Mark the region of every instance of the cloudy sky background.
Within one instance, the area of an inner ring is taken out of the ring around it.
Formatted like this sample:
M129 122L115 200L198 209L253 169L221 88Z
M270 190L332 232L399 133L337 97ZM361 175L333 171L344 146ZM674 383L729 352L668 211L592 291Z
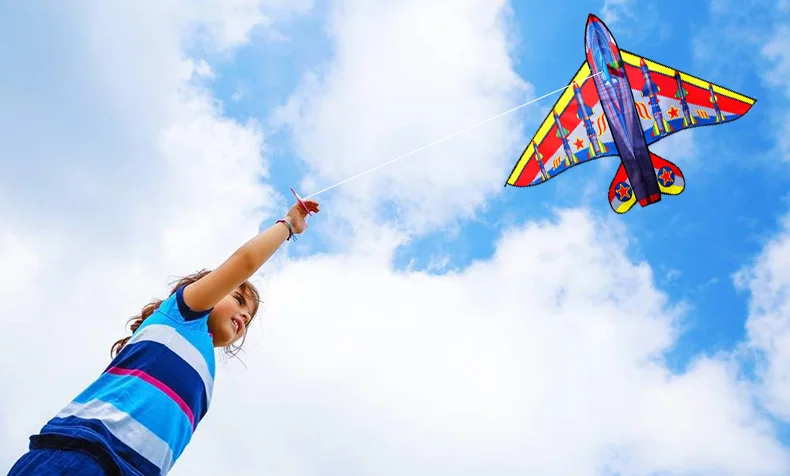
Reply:
M172 474L517 475L782 475L790 473L790 130L790 3L785 0L724 1L582 0L544 4L498 0L311 1L259 0L116 2L44 0L0 3L0 248L3 338L0 364L0 468L8 469L25 450L28 437L96 377L108 362L110 344L126 334L125 322L152 298L165 295L172 278L221 263L239 244L281 216L290 202L289 185L309 194L567 84L583 59L583 28L590 11L607 20L621 47L759 99L754 109L738 122L674 135L654 148L683 169L689 186L684 194L619 217L610 211L605 194L617 160L602 160L541 187L515 190L501 187L519 154L556 97L552 97L321 195L322 211L298 242L287 244L256 278L266 302L241 358L220 363L213 407Z

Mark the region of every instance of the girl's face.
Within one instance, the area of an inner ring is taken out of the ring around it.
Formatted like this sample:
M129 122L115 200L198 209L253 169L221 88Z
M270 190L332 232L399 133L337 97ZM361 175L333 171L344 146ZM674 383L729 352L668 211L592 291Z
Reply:
M241 288L237 288L217 304L208 317L208 326L209 330L213 335L213 342L215 347L225 347L234 343L244 336L252 318L253 301L251 296L247 295L242 292Z

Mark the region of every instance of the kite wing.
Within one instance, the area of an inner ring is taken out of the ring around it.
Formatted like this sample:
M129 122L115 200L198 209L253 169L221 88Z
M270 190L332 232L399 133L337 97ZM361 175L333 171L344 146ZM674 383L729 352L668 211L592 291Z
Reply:
M620 50L631 87L647 145L652 144L673 133L694 127L719 124L736 120L748 112L756 100L632 53Z
M618 153L597 93L589 65L586 60L574 76L568 88L562 94L527 146L514 168L507 182L511 186L525 187L540 184L575 166L601 157L618 155Z

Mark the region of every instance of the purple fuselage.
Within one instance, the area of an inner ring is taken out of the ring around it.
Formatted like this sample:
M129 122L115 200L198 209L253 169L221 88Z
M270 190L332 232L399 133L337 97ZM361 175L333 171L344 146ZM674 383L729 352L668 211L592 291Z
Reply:
M594 81L604 113L610 125L613 138L637 200L643 206L660 200L661 194L650 155L643 134L641 123L636 110L631 88L619 50L610 31L597 17L590 15L585 32L585 47L587 60L594 76Z

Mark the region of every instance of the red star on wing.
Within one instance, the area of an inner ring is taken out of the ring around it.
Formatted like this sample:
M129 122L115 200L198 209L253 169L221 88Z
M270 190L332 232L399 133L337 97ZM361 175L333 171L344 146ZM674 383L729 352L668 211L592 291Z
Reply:
M659 178L664 186L670 185L674 182L671 171L668 168L664 168L660 174L659 173Z
M630 190L628 186L623 183L621 183L616 190L616 192L619 196L620 201L622 201L628 197Z
M678 118L679 116L679 110L673 105L668 111L670 118Z
M580 138L576 138L578 139L574 142L574 146L575 145L577 150L579 150L583 148L584 145L584 141Z

